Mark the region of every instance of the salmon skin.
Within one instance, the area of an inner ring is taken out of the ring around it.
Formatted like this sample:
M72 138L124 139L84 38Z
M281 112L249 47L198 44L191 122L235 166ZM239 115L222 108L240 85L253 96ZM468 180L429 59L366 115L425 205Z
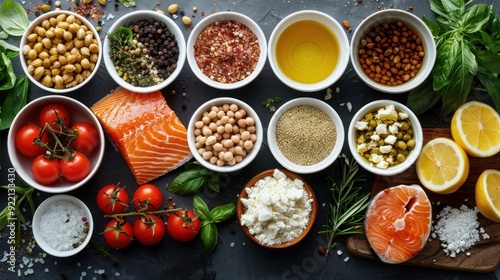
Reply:
M426 244L431 230L432 222L432 206L423 188L417 185L401 185L388 188L376 194L369 205L365 219L365 233L368 241L371 248L382 261L386 263L396 264L404 262L412 258L420 252Z
M126 162L139 185L146 183L163 175L179 167L191 159L192 155L189 149L187 139L187 130L175 113L168 105L160 91L145 94L132 92L120 87L103 98L92 106L91 109L97 117Z

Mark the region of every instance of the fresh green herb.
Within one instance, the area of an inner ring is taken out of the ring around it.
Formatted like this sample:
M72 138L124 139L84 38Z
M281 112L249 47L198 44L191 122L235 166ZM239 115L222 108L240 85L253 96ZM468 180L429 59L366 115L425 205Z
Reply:
M268 111L274 112L276 108L275 109L274 103L278 103L282 101L282 98L278 97L274 97L276 98L269 98L266 100L262 102L261 101L261 106L265 107L266 108L270 110Z
M332 176L327 178L330 185L330 194L332 201L329 205L327 224L323 226L326 230L319 232L327 234L328 242L325 253L326 257L336 244L335 239L354 234L361 234L363 221L364 217L364 213L369 203L369 194L362 194L362 187L366 180L365 174L360 171L357 162L352 159L345 158L341 163L342 174L339 181L334 180Z
M184 164L185 171L175 178L169 186L168 189L171 192L178 195L192 195L196 193L202 189L206 184L213 191L220 192L220 186L218 177L217 173L214 172L206 168L196 161Z
M24 9L20 4L14 1L10 0L6 0L0 7L0 25L5 32L12 36L22 36L24 32L28 26L30 22Z
M4 98L2 103L1 101L0 118L0 130L8 129L11 125L13 120L18 112L27 104L27 100L29 84L27 77L23 75L16 80L14 87L4 93L0 93L4 96L0 96L0 100Z
M6 185L8 186L0 186L0 188L6 189L9 197L7 206L0 212L0 233L5 226L10 228L13 226L15 230L15 236L13 245L18 245L20 240L21 232L20 234L21 225L26 223L26 219L23 215L23 208L28 204L31 211L32 216L35 210L34 202L32 196L33 191L34 193L34 188L30 187L26 188L15 186ZM9 244L11 244L11 239L9 239Z
M93 247L96 254L99 254L103 256L108 257L112 259L113 266L119 265L117 259L114 258L109 251L110 251L110 247L102 244L97 241L93 239L91 239L91 244Z
M135 0L120 0L118 1L126 7L135 7L136 3Z
M435 65L431 74L423 84L409 93L407 104L416 114L420 114L431 108L440 101L442 102L441 115L452 114L459 106L465 103L471 92L480 91L487 91L495 104L496 108L500 113L500 91L499 87L500 61L500 24L499 19L492 7L485 4L476 4L467 8L463 0L429 0L431 9L437 14L435 22L425 17L422 19L430 29L435 39L437 52Z
M201 241L201 245L203 250L205 254L209 255L215 248L217 244L218 240L218 230L216 224L224 221L228 219L233 216L236 210L236 206L232 203L219 206L215 207L211 211L201 197L195 195L193 198L193 207L194 211L201 221L200 237Z

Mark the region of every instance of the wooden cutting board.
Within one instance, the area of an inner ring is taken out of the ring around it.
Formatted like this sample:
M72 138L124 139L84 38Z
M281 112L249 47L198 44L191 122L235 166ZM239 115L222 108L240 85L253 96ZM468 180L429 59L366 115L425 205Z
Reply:
M462 252L453 259L445 254L438 238L434 239L430 238L423 250L416 256L403 264L414 266L474 272L490 272L496 268L500 260L500 224L492 222L484 217L480 214L478 214L480 225L490 237L489 239L482 239L476 243L473 247L468 250L472 255L468 256ZM469 157L470 169L469 175L466 182L459 190L452 194L444 195L437 194L427 191L427 194L433 205L433 210L434 222L436 222L436 215L447 205L457 208L464 204L471 208L475 206L475 193L474 195L475 184L480 174L486 169L495 169L500 170L500 153L492 157L486 158L477 158ZM401 174L389 177L379 176L375 176L372 196L386 188L402 184L420 184L414 166ZM356 235L348 237L346 244L348 251L354 256L376 260L370 249L367 241L364 235ZM424 129L424 144L437 137L446 137L452 139L451 133L449 129Z

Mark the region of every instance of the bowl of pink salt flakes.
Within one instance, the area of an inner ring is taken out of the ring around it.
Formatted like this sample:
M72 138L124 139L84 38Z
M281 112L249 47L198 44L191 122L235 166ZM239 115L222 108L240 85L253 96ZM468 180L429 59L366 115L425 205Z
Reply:
M75 255L84 249L90 241L94 226L91 212L87 206L79 199L73 196L63 194L52 196L43 201L34 212L32 228L34 237L38 245L42 250L51 255L57 257L67 257Z
M246 85L255 79L260 73L266 63L267 53L267 40L262 30L257 23L241 13L229 12L218 12L206 17L197 24L191 32L187 42L187 60L190 67L196 77L206 84L214 88L225 90L237 89Z

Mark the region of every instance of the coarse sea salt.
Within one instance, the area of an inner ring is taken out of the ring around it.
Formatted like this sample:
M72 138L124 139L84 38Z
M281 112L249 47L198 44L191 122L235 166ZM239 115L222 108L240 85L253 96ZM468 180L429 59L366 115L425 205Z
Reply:
M453 258L457 256L460 252L464 252L481 239L479 233L484 233L484 228L479 228L479 224L477 215L478 211L476 207L470 209L465 205L463 205L459 208L453 208L450 206L445 206L437 216L438 221L433 227L432 237L434 238L439 237L444 252L449 256ZM490 237L486 234L482 234L483 239L487 239ZM470 253L465 255L469 257Z
M83 242L87 235L89 223L84 218L86 215L85 210L70 201L64 200L57 200L48 205L45 211L41 216L40 221L40 234L43 239L49 246L58 251L69 251L79 246Z

